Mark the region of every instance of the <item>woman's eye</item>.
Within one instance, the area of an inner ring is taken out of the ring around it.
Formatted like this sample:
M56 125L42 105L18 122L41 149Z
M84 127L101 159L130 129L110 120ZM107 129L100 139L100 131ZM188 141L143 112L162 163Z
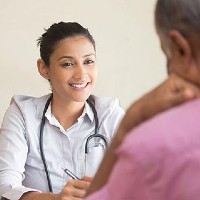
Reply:
M71 62L67 62L61 65L65 67L71 66L74 64Z
M83 63L86 64L91 64L95 62L92 60L87 60Z

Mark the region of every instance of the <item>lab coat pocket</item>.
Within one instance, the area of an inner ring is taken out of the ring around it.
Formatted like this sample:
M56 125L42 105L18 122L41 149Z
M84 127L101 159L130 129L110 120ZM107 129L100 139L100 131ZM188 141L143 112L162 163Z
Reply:
M100 142L99 144L93 147L90 147L88 153L89 154L85 154L85 175L88 176L94 176L103 158L105 151L105 147Z

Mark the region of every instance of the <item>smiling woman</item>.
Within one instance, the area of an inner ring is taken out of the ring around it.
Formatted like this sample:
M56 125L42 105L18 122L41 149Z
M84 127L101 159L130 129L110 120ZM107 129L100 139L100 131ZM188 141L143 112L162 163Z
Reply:
M123 109L119 106L119 102L116 98L108 97L97 97L91 94L96 82L97 72L95 43L93 38L87 29L83 28L80 24L73 22L61 22L52 25L38 40L41 58L37 62L38 70L42 77L48 80L51 86L52 93L39 98L24 96L14 96L4 118L1 129L0 138L0 196L9 199L20 199L24 200L32 198L38 199L43 197L48 199L53 198L61 199L64 197L71 199L76 198L83 198L86 192L103 156L107 146L110 142L124 114ZM66 169L72 172L81 179L71 180L70 176L65 173Z
M54 93L54 98L58 99L65 102L83 102L79 104L82 108L85 100L89 97L94 86L96 81L97 72L95 50L93 44L89 40L83 36L76 36L64 39L63 39L52 54L50 58L50 63L48 67L42 59L38 59L38 69L41 75L45 78L49 80L52 86L52 89ZM53 107L55 105L52 103Z

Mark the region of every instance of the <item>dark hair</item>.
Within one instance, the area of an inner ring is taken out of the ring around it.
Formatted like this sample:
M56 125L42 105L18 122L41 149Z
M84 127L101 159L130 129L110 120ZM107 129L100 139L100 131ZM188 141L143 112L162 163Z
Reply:
M59 42L60 41L66 38L79 36L83 36L86 37L93 45L95 50L95 42L92 36L88 30L80 25L79 23L75 22L58 22L60 23L55 23L52 25L47 29L45 29L45 33L37 40L38 42L38 46L40 46L40 55L42 59L45 63L48 66L50 62L50 57L53 52L54 51L56 46Z
M157 2L155 12L155 21L157 28L165 34L169 34L167 33L172 29L176 29L186 37L188 37L195 34L200 34L200 1L198 0L157 0Z

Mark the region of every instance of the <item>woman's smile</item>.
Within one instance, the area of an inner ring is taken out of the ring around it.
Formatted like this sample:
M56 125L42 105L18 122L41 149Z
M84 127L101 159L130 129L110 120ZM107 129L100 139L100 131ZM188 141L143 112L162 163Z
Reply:
M83 89L87 87L89 83L90 82L85 82L87 83L70 83L70 85L69 83L70 87L77 89Z

